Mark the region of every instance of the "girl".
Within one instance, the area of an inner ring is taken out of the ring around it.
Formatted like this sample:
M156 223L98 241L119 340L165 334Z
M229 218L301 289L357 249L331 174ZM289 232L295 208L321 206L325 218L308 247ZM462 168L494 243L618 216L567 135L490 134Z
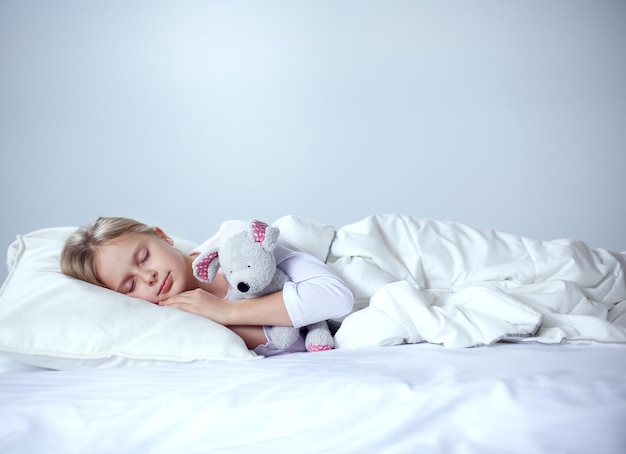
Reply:
M281 241L274 251L277 266L291 278L280 292L260 297L231 302L224 300L228 287L226 279L219 273L212 283L200 282L193 276L192 263L196 254L187 255L173 247L173 240L161 229L131 219L119 217L100 217L91 224L81 227L67 239L61 257L61 270L66 275L156 304L172 307L205 317L230 328L243 339L248 347L265 356L305 350L302 340L285 350L278 350L266 334L263 325L292 326L298 328L324 320L345 316L353 310L353 297L347 285L321 261Z

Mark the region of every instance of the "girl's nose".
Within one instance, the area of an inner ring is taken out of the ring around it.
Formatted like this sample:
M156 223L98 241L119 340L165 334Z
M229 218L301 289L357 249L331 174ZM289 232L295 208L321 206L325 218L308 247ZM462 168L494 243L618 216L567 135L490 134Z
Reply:
M154 284L156 281L156 272L154 271L148 271L148 270L144 272L144 279L146 283L150 286L154 285Z

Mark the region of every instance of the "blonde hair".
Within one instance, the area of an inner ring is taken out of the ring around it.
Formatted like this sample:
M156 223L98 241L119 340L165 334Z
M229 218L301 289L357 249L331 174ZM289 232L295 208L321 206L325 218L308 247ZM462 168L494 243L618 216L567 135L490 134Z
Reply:
M91 223L77 229L66 241L61 254L60 264L62 272L67 275L99 286L105 287L98 276L95 267L95 255L98 247L129 233L143 233L156 234L155 228L151 226L129 218L119 217L100 217Z

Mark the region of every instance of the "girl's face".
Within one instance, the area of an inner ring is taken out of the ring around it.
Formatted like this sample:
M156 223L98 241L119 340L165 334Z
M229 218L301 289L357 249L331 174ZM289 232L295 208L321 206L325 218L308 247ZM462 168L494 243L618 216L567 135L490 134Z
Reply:
M156 303L186 290L190 268L185 256L173 247L173 241L162 230L157 228L156 235L145 233L131 233L120 237L98 248L95 258L95 266L97 274L104 285L112 290L148 301L152 303Z

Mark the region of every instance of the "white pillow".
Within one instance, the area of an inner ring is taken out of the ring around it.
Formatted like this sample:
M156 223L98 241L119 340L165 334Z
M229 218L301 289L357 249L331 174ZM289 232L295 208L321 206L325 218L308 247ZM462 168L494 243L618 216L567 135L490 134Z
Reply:
M9 247L7 258L10 274L0 290L0 354L17 362L59 370L68 369L151 364L208 360L236 360L261 358L247 349L243 340L228 329L207 319L175 309L158 306L65 276L60 271L59 258L65 239L76 227L66 227L40 230L19 237ZM194 245L182 239L175 239L176 247L188 252Z
M302 218L292 215L286 215L276 220L272 224L280 229L280 238L294 246L326 263L329 254L331 245L335 237L336 230L333 226Z

